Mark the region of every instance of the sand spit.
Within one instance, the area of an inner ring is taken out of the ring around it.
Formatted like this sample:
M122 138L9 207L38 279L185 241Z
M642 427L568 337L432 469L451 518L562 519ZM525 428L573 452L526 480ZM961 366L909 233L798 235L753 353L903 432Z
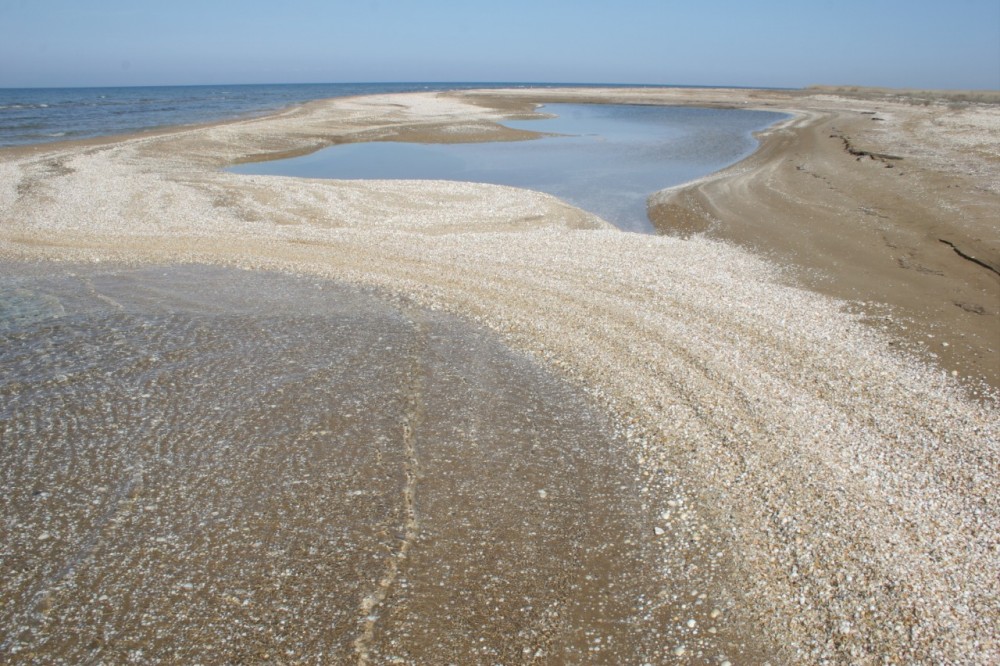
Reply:
M6 151L0 164L0 255L9 259L214 263L306 273L367 285L475 320L580 384L619 418L649 481L644 499L662 518L647 534L727 565L710 584L735 624L755 628L776 663L991 663L1000 660L1000 510L1000 418L995 403L952 378L943 348L933 347L946 369L903 355L896 344L952 323L970 342L949 338L958 369L986 367L982 375L995 385L998 284L996 269L997 135L1000 111L990 106L923 106L888 98L866 99L829 91L783 92L729 90L585 91L382 96L314 103L276 116L140 138ZM718 104L789 110L796 118L773 130L759 154L717 178L656 197L664 227L685 218L690 238L628 235L548 196L503 187L432 182L330 182L230 175L217 170L228 163L306 151L337 142L407 137L465 139L513 138L494 124L507 113L525 113L533 102L590 100L651 103ZM782 229L825 226L849 209L883 241L900 272L949 280L936 294L956 290L949 310L928 302L925 320L912 296L895 303L866 280L838 282L854 268L845 258L838 274L813 253L856 231L782 243ZM663 661L717 663L714 653L675 643L663 646ZM939 209L901 246L896 204L909 212ZM893 196L872 205L855 201L853 169ZM789 270L711 235L743 242L813 273ZM664 559L664 579L698 578ZM809 280L854 304L793 286ZM671 478L669 495L654 492L662 477ZM832 193L815 198L823 178Z

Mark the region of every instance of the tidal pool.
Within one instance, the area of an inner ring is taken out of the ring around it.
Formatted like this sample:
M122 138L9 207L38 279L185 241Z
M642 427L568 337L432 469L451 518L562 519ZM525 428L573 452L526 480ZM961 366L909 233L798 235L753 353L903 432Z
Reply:
M480 182L514 186L546 192L598 215L623 230L651 233L653 229L646 212L647 198L656 191L702 177L742 159L757 147L753 134L786 117L783 113L750 110L628 105L551 104L539 110L557 116L549 119L505 122L510 127L546 133L542 138L524 141L453 144L426 144L395 142L372 142L338 145L301 157L232 167L234 173L337 179L423 179Z

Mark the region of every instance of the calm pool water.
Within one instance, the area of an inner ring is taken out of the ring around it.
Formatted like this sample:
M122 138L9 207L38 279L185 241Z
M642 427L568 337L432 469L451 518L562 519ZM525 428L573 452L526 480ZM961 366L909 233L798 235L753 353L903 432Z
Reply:
M653 230L646 214L646 198L656 191L707 175L739 160L751 153L757 146L752 134L786 117L781 113L748 110L624 105L551 104L540 110L558 116L550 119L506 122L508 126L553 134L537 140L462 144L424 144L393 142L379 142L339 145L297 158L233 167L235 173L339 179L425 179L481 182L515 186L546 192L598 215L622 229L649 233Z

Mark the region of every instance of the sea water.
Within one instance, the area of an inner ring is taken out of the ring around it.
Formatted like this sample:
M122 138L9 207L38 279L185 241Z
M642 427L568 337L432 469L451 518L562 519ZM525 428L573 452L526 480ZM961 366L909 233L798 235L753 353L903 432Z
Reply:
M310 100L358 95L472 87L482 87L480 84L378 83L347 83L343 84L305 84L78 88L0 89L0 145L20 145L128 133L166 126L207 122L264 114Z
M651 233L653 229L646 213L648 196L661 189L688 182L718 170L749 155L758 144L752 134L784 118L784 114L766 111L637 105L551 104L539 110L554 117L548 119L504 122L510 127L545 133L536 140L453 144L374 142L337 145L309 155L278 161L239 165L230 170L236 173L338 179L422 179L479 182L515 186L546 192L593 213L624 230Z
M0 89L0 146L22 145L130 133L166 126L210 122L264 114L311 100L359 95L482 88L525 87L529 84L509 83L455 83L409 82L405 83L339 83L120 87ZM556 87L560 84L530 84L532 86Z

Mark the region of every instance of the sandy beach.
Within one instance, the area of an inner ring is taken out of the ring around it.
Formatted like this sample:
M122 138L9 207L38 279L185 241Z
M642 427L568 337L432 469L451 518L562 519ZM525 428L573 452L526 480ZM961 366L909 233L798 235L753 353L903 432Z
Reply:
M322 278L375 293L402 311L445 315L501 340L514 354L585 394L615 425L606 428L636 462L615 511L645 516L634 537L646 550L643 585L667 591L656 608L671 626L636 652L652 663L994 663L1000 659L1000 506L1000 422L996 394L1000 378L1000 106L950 97L836 89L781 91L712 89L556 90L541 89L376 96L317 102L264 118L120 138L0 150L0 257L7 272L59 270L63 266L203 264ZM631 235L547 195L500 186L424 181L322 181L229 174L228 164L303 154L335 143L378 140L483 141L530 137L497 123L531 114L538 103L559 101L726 106L785 111L792 117L765 132L755 155L709 178L651 196L651 217L664 236ZM4 608L3 659L42 664L41 645L94 608L85 592L48 591L36 541L44 516L25 510L31 493L5 476L3 578L16 568L29 596ZM395 585L397 571L419 555L418 525L399 507L394 519L415 537L388 548L393 576L377 575L351 592L356 631L329 638L346 659L371 664L406 649L407 609L434 615L417 597L380 615L379 606L409 594ZM617 662L614 649L583 652L573 627L601 612L557 609L541 619L528 613L489 641L522 640L503 663ZM322 664L319 648L292 656L263 646L244 660ZM1 421L6 468L20 462L25 444ZM432 638L410 651L399 663L435 663ZM451 658L487 664L488 654L452 645ZM408 434L398 454L402 466L422 449ZM398 501L412 502L406 474L397 473ZM169 663L170 636L147 648ZM200 601L199 614L231 603L221 598ZM80 615L60 615L60 593L66 600Z

